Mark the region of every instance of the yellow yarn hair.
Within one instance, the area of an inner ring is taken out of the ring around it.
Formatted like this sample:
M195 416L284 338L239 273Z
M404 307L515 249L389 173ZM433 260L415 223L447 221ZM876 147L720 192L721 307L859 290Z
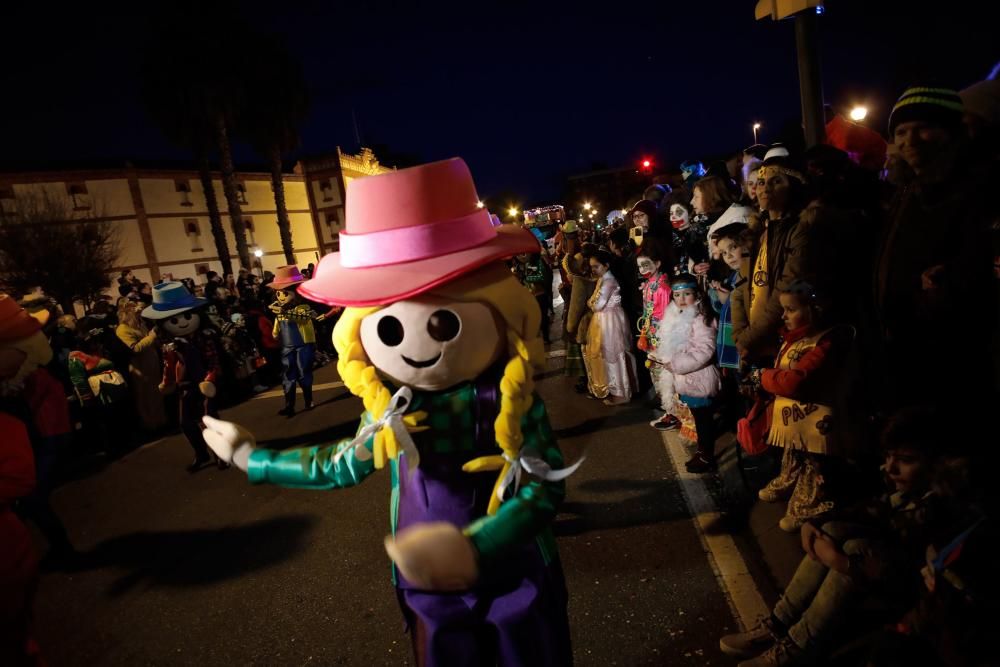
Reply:
M503 453L511 460L515 460L523 443L521 420L533 404L534 372L545 364L544 345L539 335L540 311L534 298L503 265L497 263L434 289L431 294L460 302L481 302L489 305L500 314L505 323L508 359L500 383L500 408L495 424L496 440ZM339 356L338 371L350 392L362 399L366 409L376 418L384 412L391 398L390 392L381 382L363 349L360 336L361 320L382 308L345 308L334 330L334 344ZM502 455L477 458L465 464L462 470L469 472L501 470L488 509L489 514L495 513L501 503L494 492L512 465ZM391 429L383 428L375 436L374 461L376 468L384 467L386 460L398 457L398 447ZM424 430L417 425L427 414L422 412L405 415L404 421L411 431Z

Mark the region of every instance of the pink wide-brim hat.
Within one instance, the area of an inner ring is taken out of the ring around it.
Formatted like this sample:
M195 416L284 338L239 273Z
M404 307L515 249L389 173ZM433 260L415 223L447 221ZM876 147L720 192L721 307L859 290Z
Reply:
M383 305L419 295L489 263L523 253L538 251L538 243L528 230L508 224L495 226L487 209L478 207L479 200L468 167L461 158L451 159L355 180L347 184L345 231L340 233L340 251L324 256L316 268L314 277L300 285L299 293L309 299L331 305L358 307Z
M292 285L304 283L306 280L296 265L286 265L276 268L273 280L263 286L278 290L284 289Z

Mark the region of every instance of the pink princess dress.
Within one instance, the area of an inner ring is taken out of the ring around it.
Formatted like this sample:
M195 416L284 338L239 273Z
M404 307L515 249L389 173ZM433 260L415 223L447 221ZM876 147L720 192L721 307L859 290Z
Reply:
M584 362L586 367L590 393L599 398L613 397L629 399L637 387L636 363L631 351L631 330L623 309L619 283L609 270L599 280L592 295L588 301L588 306L593 312L583 351Z

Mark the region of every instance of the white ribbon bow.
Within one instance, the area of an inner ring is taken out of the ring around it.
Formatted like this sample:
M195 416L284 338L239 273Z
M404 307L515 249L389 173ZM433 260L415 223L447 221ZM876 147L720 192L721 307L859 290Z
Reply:
M362 428L351 442L339 451L333 458L334 465L349 451L357 450L355 457L359 460L366 460L372 457L365 446L365 442L382 428L388 426L392 429L399 447L406 456L409 471L412 471L419 463L419 453L411 436L404 423L403 418L406 409L412 401L412 390L407 387L401 387L392 397L388 406L380 418L376 421Z
M508 454L504 453L503 457L510 465L499 485L496 492L497 498L502 502L508 486L514 481L515 489L519 487L522 470L547 481L560 481L572 475L587 457L583 456L572 465L561 469L553 470L547 462L537 456L525 455L520 453L512 459Z

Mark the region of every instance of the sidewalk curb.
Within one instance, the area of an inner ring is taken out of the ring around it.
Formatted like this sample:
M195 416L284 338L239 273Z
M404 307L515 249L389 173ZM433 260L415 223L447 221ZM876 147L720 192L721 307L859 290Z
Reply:
M683 466L687 453L679 435L674 432L663 432L661 436L666 450L676 474L693 522L710 564L735 618L743 630L753 627L759 619L768 616L769 609L759 591L752 575L732 536L718 528L721 523L721 514L701 476L688 473Z

